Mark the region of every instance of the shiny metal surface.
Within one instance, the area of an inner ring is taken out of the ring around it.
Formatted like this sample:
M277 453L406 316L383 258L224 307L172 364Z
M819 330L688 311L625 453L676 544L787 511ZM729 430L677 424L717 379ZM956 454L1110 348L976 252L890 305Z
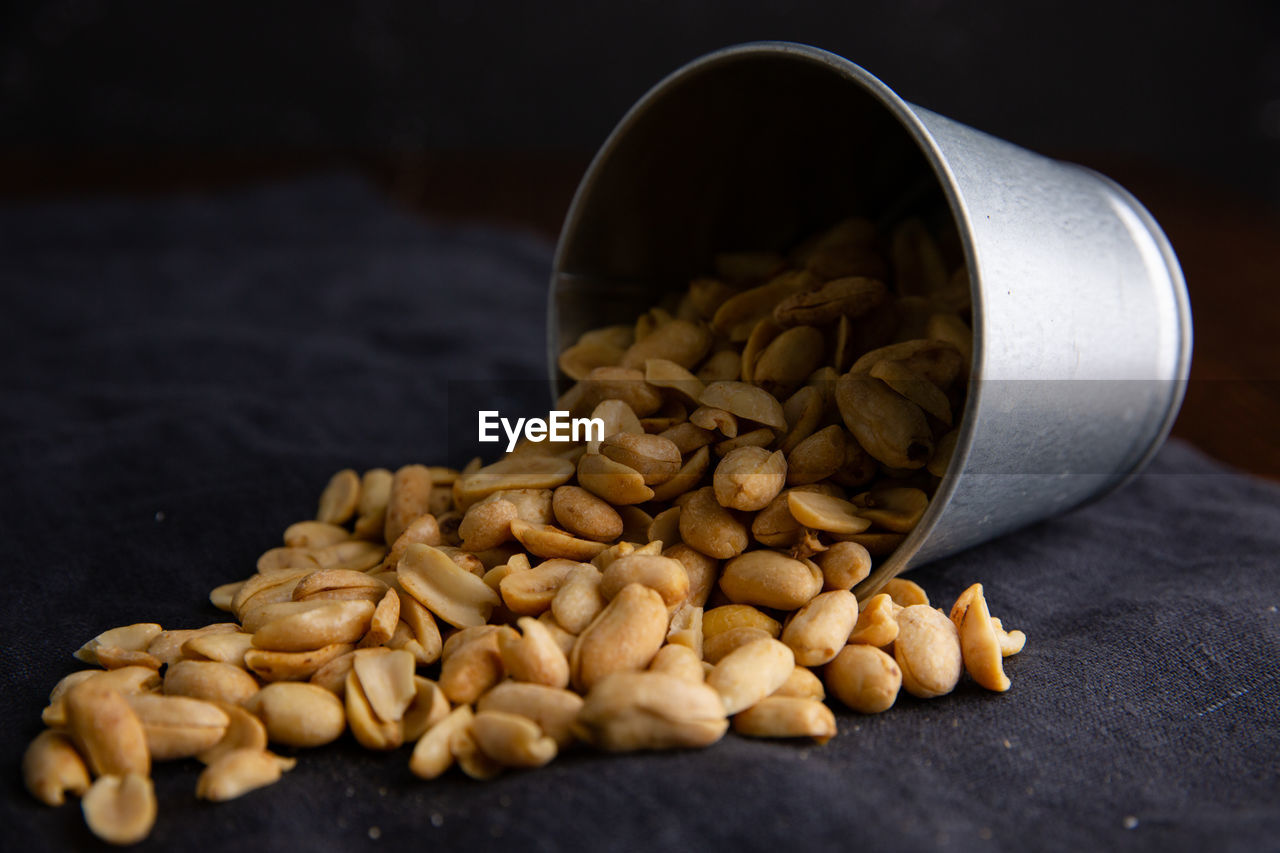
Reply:
M745 248L786 248L801 237L854 212L891 224L906 215L951 216L959 231L973 286L974 344L973 379L951 468L914 533L857 591L863 594L897 573L1071 508L1116 486L1141 468L1164 440L1181 403L1191 357L1191 319L1185 284L1170 245L1150 215L1122 188L1094 172L1032 153L904 101L858 65L820 49L787 43L756 43L712 53L669 75L636 104L604 143L579 186L556 248L548 322L549 367L555 384L557 353L587 328L632 319L661 296L709 268L713 252Z

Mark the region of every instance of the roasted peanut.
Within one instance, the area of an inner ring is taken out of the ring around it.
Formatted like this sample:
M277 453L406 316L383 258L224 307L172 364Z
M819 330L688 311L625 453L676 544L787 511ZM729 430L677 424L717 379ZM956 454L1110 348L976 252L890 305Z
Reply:
M705 487L693 493L690 499L683 505L679 525L682 541L703 554L718 559L726 559L742 553L748 545L746 526L719 503L712 487Z
M574 732L582 739L602 749L613 751L624 751L708 746L721 738L728 726L723 703L718 693L711 687L662 672L613 672L592 687L573 725Z
M836 722L833 714L821 701L809 698L774 695L763 698L733 717L733 727L736 732L747 736L784 738L809 737L819 744L824 744L836 735Z
M63 733L46 729L33 740L24 753L22 767L25 785L32 795L47 805L58 806L64 804L67 791L77 796L83 796L90 786L89 774L84 762L68 737Z
M167 694L239 705L258 691L259 685L251 675L240 667L217 661L205 661L185 660L174 664L167 669L164 679L163 690Z
M149 835L157 816L157 805L152 781L144 774L131 772L123 774L106 774L99 776L82 798L81 806L87 825L99 839L115 845L131 845L141 841Z
M270 741L294 747L315 747L331 742L339 737L345 728L345 716L342 703L334 694L318 686L302 682L278 682L267 685L243 703L246 710L256 715L264 724Z
M962 671L962 650L958 632L949 618L926 604L916 604L905 607L897 616L899 630L894 642L894 657L902 673L902 685L909 693L920 698L931 698L950 692L957 684Z
M793 650L797 664L804 666L816 666L828 663L843 648L858 619L858 603L856 597L848 590L834 590L818 594L794 614L782 632L781 641Z
M659 593L637 583L631 583L618 592L594 621L583 631L573 649L569 659L572 682L578 690L587 690L612 672L644 669L664 643L668 625L667 607Z
M787 463L781 451L770 452L762 448L752 447L740 447L726 454L715 469L713 484L714 492L717 501L726 508L748 511L760 510L766 507L780 492L786 481Z
M892 706L903 683L903 673L893 658L873 645L847 645L825 668L826 683L832 694L850 709L863 713L881 713Z
M555 757L558 751L556 741L543 733L539 726L532 720L524 716L495 710L477 712L471 722L470 731L482 752L490 758L505 767L531 768L545 765Z
M145 778L150 773L150 759L144 727L123 694L97 679L89 679L69 689L64 698L67 728L86 764L95 776L136 774Z
M821 570L812 562L793 559L775 551L757 550L748 552L726 563L719 583L721 589L733 603L749 604L785 610L791 610L801 607L821 591L823 580Z
M707 676L706 683L718 691L724 703L726 714L733 715L770 695L785 683L795 665L795 658L791 649L776 639L760 639L737 648L719 661Z
M296 759L280 757L260 749L245 748L229 751L207 766L197 781L196 793L197 797L215 802L222 802L234 799L253 790L273 784L280 779L284 772L296 766Z
M354 470L345 469L334 474L321 494L316 520L320 522L338 525L346 523L355 513L360 493L360 478Z

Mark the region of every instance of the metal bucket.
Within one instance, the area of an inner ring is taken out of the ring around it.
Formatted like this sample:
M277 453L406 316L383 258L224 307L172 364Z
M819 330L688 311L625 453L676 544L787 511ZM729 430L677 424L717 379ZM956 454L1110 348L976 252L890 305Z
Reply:
M583 331L609 323L626 322L709 267L714 252L739 248L780 249L858 209L891 222L934 200L948 209L960 236L972 289L974 347L970 386L955 453L927 511L907 540L855 591L866 593L902 571L1070 509L1125 482L1146 464L1166 437L1182 401L1192 349L1190 308L1181 272L1169 243L1150 214L1125 190L1096 172L1040 156L903 101L880 80L842 57L806 45L770 42L727 48L694 61L661 81L629 111L599 150L578 189L559 238L551 289L548 346L553 388L558 381L556 356Z

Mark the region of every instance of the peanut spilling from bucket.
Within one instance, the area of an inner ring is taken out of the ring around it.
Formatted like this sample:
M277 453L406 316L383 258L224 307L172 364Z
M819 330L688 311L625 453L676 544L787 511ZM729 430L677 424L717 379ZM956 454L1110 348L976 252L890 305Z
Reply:
M579 743L610 751L710 746L727 734L824 742L838 734L828 696L858 713L883 713L905 692L925 699L950 692L966 672L987 690L1009 690L1004 658L1021 650L1026 636L994 619L982 586L974 583L945 614L910 580L877 578L876 569L920 522L954 451L971 350L966 274L943 275L945 253L921 222L909 221L883 241L869 221L854 219L804 242L787 256L756 252L718 256L715 276L699 277L630 324L589 331L560 355L560 367L572 381L558 408L604 421L607 433L576 443L522 443L493 465L474 460L462 470L422 465L339 471L324 487L315 517L291 524L249 577L214 588L209 601L235 619L178 631L145 622L105 630L75 652L91 668L69 675L55 688L22 766L28 789L48 805L79 795L91 830L112 843L145 838L156 816L152 763L193 756L206 764L196 795L220 802L278 782L295 764L267 747L315 748L350 734L371 751L407 750L410 771L429 780L456 766L474 779L546 764Z

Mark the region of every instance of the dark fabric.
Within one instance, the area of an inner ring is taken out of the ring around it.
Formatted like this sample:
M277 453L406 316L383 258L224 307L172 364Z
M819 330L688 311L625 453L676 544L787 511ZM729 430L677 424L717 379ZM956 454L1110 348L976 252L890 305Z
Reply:
M142 619L188 628L220 619L205 597L214 585L245 576L286 525L313 513L317 491L336 468L447 461L449 389L466 380L540 377L549 246L531 238L483 229L440 229L395 211L358 183L332 179L196 200L74 202L0 209L0 530L4 547L2 675L3 848L28 850L92 845L75 804L48 810L22 791L18 766L50 687L77 665L69 653L101 629ZM196 763L161 765L154 772L162 810L148 848L340 851L360 847L459 849L1018 849L1277 849L1280 827L1278 656L1280 652L1280 488L1223 469L1186 446L1171 444L1136 483L1095 504L919 571L913 576L942 604L979 579L997 616L1030 636L1025 652L1006 663L1014 688L996 696L965 682L952 696L925 702L903 696L891 713L869 718L838 710L840 733L827 747L727 737L709 751L613 756L574 751L545 768L480 785L457 775L426 784L408 774L406 750L375 756L345 741L300 755L297 769L269 788L221 806L195 800Z

